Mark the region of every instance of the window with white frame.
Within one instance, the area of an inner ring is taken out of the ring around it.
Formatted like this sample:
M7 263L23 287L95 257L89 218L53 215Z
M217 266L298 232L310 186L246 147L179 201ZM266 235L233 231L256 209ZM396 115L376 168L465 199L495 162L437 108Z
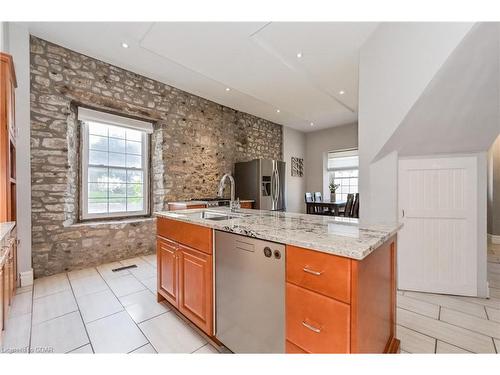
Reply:
M327 166L328 180L333 182L339 186L336 192L336 200L346 200L348 194L352 193L353 194L358 193L359 158L357 150L345 150L347 151L328 152L328 162Z
M148 135L152 133L153 125L150 123L80 107L77 112L81 125L81 219L88 219L147 215L149 211L149 193L148 178L149 166Z

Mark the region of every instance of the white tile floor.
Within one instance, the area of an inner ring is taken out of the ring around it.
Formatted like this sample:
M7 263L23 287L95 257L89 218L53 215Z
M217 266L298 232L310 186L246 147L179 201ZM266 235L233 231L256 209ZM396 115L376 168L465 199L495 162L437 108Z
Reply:
M150 255L53 276L37 279L33 288L19 288L14 300L3 341L3 352L31 352L87 353L215 353L225 350L211 345L200 331L169 309L168 304L156 303L156 255ZM402 353L495 353L500 351L500 245L493 245L489 247L488 262L488 272L492 297L487 299L398 291L397 335L401 342ZM136 263L137 268L116 272L111 269Z
M2 344L2 352L104 353L217 353L225 350L213 346L207 341L207 337L185 320L176 315L165 303L156 303L156 255L150 255L102 265L97 267L60 274L35 280L34 288L28 287L18 289L9 316ZM135 263L137 268L115 272L111 269Z
M397 336L401 341L402 352L415 353L500 353L500 245L490 245L488 251L488 277L490 288L490 299L485 299L403 291L398 291L397 328Z

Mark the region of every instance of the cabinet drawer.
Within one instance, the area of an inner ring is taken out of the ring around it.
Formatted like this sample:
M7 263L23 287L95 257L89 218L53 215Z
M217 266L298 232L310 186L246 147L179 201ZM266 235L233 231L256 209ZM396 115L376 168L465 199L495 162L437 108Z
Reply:
M309 353L349 353L350 349L350 306L346 304L289 283L287 283L286 290L286 339L299 346Z
M350 286L351 264L349 259L293 246L287 246L286 265L286 275L287 281L331 297L347 303L350 303Z
M157 220L157 233L158 235L185 245L208 254L212 254L212 230L213 229L197 225L159 217Z
M308 354L308 353L296 345L287 340L286 341L286 353L289 354Z

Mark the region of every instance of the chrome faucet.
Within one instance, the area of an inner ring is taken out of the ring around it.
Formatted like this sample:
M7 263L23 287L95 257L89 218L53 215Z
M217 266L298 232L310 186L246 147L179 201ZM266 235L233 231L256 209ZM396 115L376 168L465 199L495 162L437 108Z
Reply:
M225 173L221 179L219 184L218 197L222 198L223 196L224 188L226 179L229 178L231 191L230 210L233 211L236 209L240 209L240 205L239 198L237 201L235 198L235 181L233 177L230 173Z

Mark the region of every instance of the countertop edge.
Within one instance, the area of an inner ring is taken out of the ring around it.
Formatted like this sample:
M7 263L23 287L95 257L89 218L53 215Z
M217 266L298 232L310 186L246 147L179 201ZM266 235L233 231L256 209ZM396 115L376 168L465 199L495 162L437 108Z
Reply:
M375 250L397 233L402 226L402 223L396 224L392 230L384 233L368 228L359 228L361 229L373 232L376 231L380 238L374 243L372 243L362 250L351 251L344 249L336 251L332 248L306 242L289 239L285 241L281 238L277 238L269 235L259 235L249 229L237 227L232 228L220 224L220 222L214 222L193 220L186 216L183 217L180 211L171 212L167 211L165 212L155 212L153 215L155 216L201 226L213 229L259 239L289 245L301 247L306 249L343 257L355 260L363 260Z

